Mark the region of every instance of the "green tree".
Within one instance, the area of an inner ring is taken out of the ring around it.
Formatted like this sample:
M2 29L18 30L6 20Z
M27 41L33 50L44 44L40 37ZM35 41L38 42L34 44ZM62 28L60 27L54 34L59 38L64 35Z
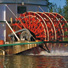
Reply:
M63 10L64 12L63 8L59 7L61 6L57 7L57 5L49 2L48 9L49 7L48 11L49 9L49 12L56 12L62 15L63 15Z
M66 4L63 9L64 10L64 14L63 12L65 19L66 17L67 22L68 20L68 0L66 0Z
M57 5L55 3L53 6L53 12L57 12Z
M48 5L48 10L49 12L53 12L53 4L49 2Z
M63 7L62 9L59 5L59 8L57 10L58 13L62 15L63 15Z

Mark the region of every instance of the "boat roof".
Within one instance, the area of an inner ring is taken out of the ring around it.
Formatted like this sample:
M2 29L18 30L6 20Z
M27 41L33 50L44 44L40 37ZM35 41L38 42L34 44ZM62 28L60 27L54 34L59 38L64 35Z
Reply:
M0 0L0 4L22 4L20 3L29 4L35 4L40 5L44 5L44 6L48 4L48 1L46 0Z

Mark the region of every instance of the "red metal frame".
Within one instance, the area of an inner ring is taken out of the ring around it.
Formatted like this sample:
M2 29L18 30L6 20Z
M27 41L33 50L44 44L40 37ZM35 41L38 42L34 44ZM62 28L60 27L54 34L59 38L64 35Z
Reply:
M32 32L35 36L35 37L37 40L41 40L42 42L42 40L45 41L53 41L60 40L58 41L64 40L64 37L68 37L63 34L65 33L63 32L68 31L68 28L65 28L64 25L66 25L67 22L64 17L57 13L53 13L43 12L26 12L22 14L20 14L19 18L15 19L17 20L21 23L16 23L12 25L15 26L16 26L19 30L25 28ZM14 27L13 29L16 31L16 30Z

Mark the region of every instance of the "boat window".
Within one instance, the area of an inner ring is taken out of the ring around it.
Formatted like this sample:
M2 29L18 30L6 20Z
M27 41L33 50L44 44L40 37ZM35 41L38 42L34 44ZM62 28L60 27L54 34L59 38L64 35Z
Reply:
M22 14L22 13L26 12L26 6L18 6L17 8L17 12L18 14Z

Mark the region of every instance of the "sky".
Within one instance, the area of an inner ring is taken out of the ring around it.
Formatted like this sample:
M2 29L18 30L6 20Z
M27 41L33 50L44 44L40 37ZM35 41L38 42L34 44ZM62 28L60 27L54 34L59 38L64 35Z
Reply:
M62 9L65 4L65 1L67 0L49 0L49 2L51 2L55 4L56 3L59 8L59 5Z

